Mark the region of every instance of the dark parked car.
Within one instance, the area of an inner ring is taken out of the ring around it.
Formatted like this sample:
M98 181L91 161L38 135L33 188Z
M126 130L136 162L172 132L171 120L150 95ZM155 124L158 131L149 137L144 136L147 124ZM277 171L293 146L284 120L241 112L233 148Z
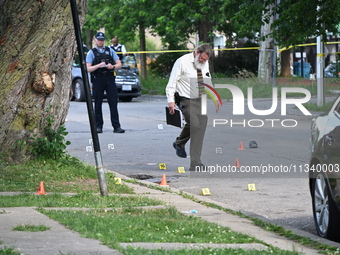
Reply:
M123 62L125 58L123 58L122 63L123 68L116 71L116 85L118 89L118 96L119 100L126 102L130 102L133 98L141 96L141 83L138 75L138 71L136 59L133 54L134 64L131 58L133 57L126 58L127 63L126 64ZM71 95L71 99L75 101L85 101L85 94L83 81L81 71L79 58L77 53L74 61L72 67L72 78ZM84 45L83 47L85 56L88 52L88 48ZM92 84L90 82L90 88L92 88ZM89 82L90 80L90 73L89 75Z
M122 58L122 69L117 70L116 83L116 85L118 89L118 95L120 100L124 102L128 102L132 100L132 98L138 97L141 96L141 85L140 80L138 74L139 72L137 66L137 62L134 54L128 54Z
M139 74L139 70L137 66L137 61L135 55L136 54L129 54L125 55L122 59L122 64L125 68L130 67L129 71L136 73L138 76Z
M311 157L309 167L309 182L312 199L314 222L319 236L340 242L340 155L340 95L327 112L313 119L311 129Z

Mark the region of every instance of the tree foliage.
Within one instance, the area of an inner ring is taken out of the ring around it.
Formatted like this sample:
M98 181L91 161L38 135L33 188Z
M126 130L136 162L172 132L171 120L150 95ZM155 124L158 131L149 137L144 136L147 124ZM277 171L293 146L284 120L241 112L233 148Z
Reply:
M337 27L340 21L340 6L338 0L321 0L317 1L313 0L301 0L297 1L293 0L243 0L236 12L232 20L240 29L241 33L245 33L253 30L255 23L258 27L260 21L262 23L268 23L269 19L272 15L277 15L278 19L276 19L272 25L272 33L269 35L276 39L277 43L282 46L287 46L294 45L305 42L308 38L320 35L322 35L325 41L327 37L327 31L335 34L339 32ZM238 0L230 0L227 6L230 4L236 4ZM270 6L276 6L272 9L268 8Z
M228 50L219 52L219 57L214 58L214 67L215 67L214 71L217 73L224 74L228 77L239 77L248 78L257 75L258 69L259 54L258 50ZM237 44L237 48L256 47L258 45L248 41L239 40Z
M219 31L224 33L227 35L231 35L233 31L232 25L228 22L231 13L226 11L222 8L225 1L221 0L204 0L196 1L194 0L182 2L174 1L163 1L159 1L157 9L158 10L158 14L152 27L153 31L162 37L163 43L165 45L169 45L170 48L174 48L184 42L187 42L190 37L198 32L199 42L212 43L214 32Z
M125 42L134 40L135 36L140 24L144 24L145 27L150 27L149 19L151 18L150 11L152 7L153 0L149 1L141 0L120 0L116 1L104 0L88 0L88 12L86 16L86 21L84 29L98 30L104 28L108 39L117 36L121 39L120 40Z
M222 31L228 35L232 34L232 27L228 17L233 12L227 12L222 8L225 1L221 0L202 0L198 1L194 0L189 0L182 2L171 0L121 0L117 1L101 0L89 0L89 11L87 15L86 28L94 30L104 27L109 36L117 35L124 41L128 41L132 39L141 25L145 28L149 28L153 33L162 37L162 43L170 48L175 49L184 42L188 42L189 37L196 33L199 33L199 41L212 42L213 31Z
M137 32L138 34L141 52L146 50L146 41L145 30L151 26L151 21L155 16L151 15L155 0L148 1L144 0L120 0L116 1L102 0L89 0L89 12L87 16L86 28L93 30L97 30L101 28L105 28L105 31L108 38L112 38L114 36L118 36L120 40L126 42L135 40L134 39ZM144 79L146 76L146 56L142 54L140 58L141 62L141 74ZM94 7L91 10L90 7Z
M184 1L166 0L120 0L116 1L102 0L89 0L89 11L86 26L91 29L97 29L104 27L110 36L117 35L125 41L131 40L141 24L146 28L150 28L152 32L162 37L163 44L173 49L178 45L189 40L190 36L198 32L200 41L210 42L214 31L219 31L225 33L227 37L235 36L239 38L253 38L259 35L261 25L268 22L270 17L277 14L279 18L274 22L270 36L274 37L281 46L293 45L304 42L308 37L322 35L326 38L326 32L337 33L340 17L340 6L337 0L279 0L204 0L188 0ZM277 6L271 10L269 6Z

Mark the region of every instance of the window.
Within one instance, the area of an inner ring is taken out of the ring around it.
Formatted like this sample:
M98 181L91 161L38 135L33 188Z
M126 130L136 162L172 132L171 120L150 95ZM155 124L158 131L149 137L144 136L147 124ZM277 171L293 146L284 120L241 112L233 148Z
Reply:
M338 100L338 103L334 109L334 113L336 117L337 116L340 120L340 100Z

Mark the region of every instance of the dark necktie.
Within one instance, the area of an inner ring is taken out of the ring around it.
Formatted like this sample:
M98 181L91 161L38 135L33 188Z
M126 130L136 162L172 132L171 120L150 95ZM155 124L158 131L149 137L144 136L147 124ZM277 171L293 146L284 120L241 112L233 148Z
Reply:
M205 94L204 88L204 84L203 77L201 69L197 69L197 79L199 91L199 95Z

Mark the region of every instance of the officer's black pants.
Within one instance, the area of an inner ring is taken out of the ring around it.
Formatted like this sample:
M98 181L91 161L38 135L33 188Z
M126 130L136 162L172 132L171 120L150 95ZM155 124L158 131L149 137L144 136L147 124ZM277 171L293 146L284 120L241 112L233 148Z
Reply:
M104 96L104 91L106 91L107 98L110 111L111 123L114 129L119 128L120 126L118 110L117 106L118 102L118 91L115 82L115 77L110 75L108 76L95 76L93 82L93 95L95 103L95 112L96 128L103 128L104 121L103 120L102 108L102 104Z

